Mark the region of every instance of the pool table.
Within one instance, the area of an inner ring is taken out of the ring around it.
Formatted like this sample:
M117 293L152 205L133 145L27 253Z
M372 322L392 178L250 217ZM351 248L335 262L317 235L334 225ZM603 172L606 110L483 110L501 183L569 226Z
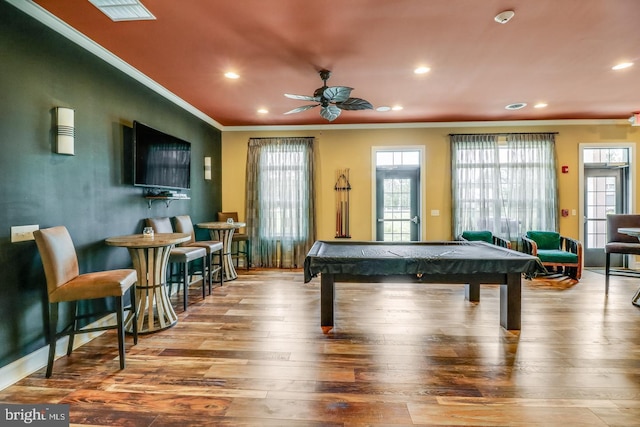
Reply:
M386 282L453 283L466 285L465 296L470 301L480 301L480 284L500 284L500 324L507 330L519 330L521 326L521 274L531 275L545 270L537 257L482 242L444 241L414 242L316 241L306 256L304 266L304 283L321 274L321 327L327 333L334 325L335 282L363 282L367 283Z

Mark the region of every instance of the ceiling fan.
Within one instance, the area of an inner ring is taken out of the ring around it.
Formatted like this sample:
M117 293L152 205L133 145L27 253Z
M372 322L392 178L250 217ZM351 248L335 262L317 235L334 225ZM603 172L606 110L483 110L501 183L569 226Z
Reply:
M285 96L292 99L317 102L318 104L305 105L289 111L283 114L290 114L302 112L321 105L320 115L325 119L329 121L333 121L340 115L342 110L358 110L373 109L372 103L360 98L351 98L350 94L353 88L342 86L334 86L328 87L326 82L331 75L331 71L327 70L319 70L320 77L323 81L323 86L315 90L313 96L285 94Z

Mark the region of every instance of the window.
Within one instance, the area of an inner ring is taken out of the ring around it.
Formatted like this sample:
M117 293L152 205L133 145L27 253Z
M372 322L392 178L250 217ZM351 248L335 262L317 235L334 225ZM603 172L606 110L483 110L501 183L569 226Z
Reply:
M454 234L458 235L465 230L489 230L496 235L515 242L528 230L557 230L557 193L554 142L554 134L511 134L505 135L485 134L483 135L452 135L452 191Z
M299 267L303 265L306 254L315 240L314 184L313 177L313 138L250 138L247 159L247 231L252 243L252 258L256 266L265 267Z

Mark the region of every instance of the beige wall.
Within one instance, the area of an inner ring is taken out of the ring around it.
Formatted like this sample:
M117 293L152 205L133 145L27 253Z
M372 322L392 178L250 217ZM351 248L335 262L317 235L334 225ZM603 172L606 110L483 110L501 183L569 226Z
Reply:
M451 240L451 207L449 133L536 132L557 132L556 145L558 168L563 165L569 166L569 174L562 174L558 169L559 201L560 208L579 211L579 143L640 143L640 127L625 125L583 125L508 127L445 127L349 130L255 131L224 131L222 137L222 205L224 211L237 211L244 220L244 200L247 142L250 137L314 136L317 142L318 164L317 212L318 220L317 239L331 239L335 237L334 187L336 169L349 168L352 190L350 194L351 208L350 232L353 240L371 240L375 238L372 232L372 146L423 146L425 154L426 173L422 209L423 240ZM580 231L580 215L565 217L560 217L560 232L565 235L578 238ZM440 216L430 216L431 210L440 210ZM634 184L636 197L640 187Z

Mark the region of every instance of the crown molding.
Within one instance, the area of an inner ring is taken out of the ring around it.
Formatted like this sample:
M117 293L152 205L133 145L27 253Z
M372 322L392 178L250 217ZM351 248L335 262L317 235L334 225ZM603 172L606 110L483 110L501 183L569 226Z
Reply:
M482 127L541 127L574 126L629 125L628 120L618 119L568 119L566 120L532 120L510 121L476 121L454 122L424 122L402 123L367 124L327 124L305 125L281 125L245 126L224 126L223 131L228 132L242 132L251 131L256 132L279 131L338 130L362 130L385 129L405 129L428 128L459 128Z

